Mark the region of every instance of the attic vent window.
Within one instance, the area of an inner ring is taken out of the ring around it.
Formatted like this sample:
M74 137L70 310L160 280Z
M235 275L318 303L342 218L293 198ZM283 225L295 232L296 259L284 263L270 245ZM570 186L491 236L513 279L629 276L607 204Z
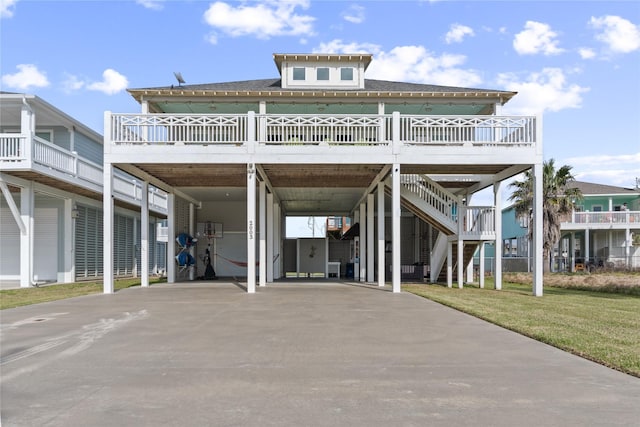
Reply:
M317 68L317 80L320 81L328 81L329 79L329 68L327 67L321 67Z
M347 67L343 68L341 68L341 80L344 81L352 81L353 79L353 68Z
M305 68L301 67L294 67L293 70L293 80L300 81L304 81L305 79Z

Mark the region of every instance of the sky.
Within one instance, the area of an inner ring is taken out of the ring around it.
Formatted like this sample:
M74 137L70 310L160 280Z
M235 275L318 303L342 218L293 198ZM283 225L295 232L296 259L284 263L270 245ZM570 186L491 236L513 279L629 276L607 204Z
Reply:
M235 1L86 0L66 1L0 0L0 90L35 94L102 134L104 110L123 113L140 111L140 107L125 89L177 85L173 72L180 72L187 84L198 84L279 77L272 53L373 53L366 78L519 92L503 109L502 115L542 114L544 126L544 159L555 159L556 165L571 165L577 180L633 188L640 177L640 1L383 1Z

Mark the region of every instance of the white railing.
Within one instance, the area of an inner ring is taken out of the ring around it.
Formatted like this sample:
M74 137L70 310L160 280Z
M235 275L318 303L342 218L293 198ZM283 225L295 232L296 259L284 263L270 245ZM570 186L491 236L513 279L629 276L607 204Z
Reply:
M48 167L77 177L76 164L77 154L64 149L38 137L33 136L33 159L34 163L42 164Z
M0 161L19 161L25 159L25 146L26 136L21 134L11 133L6 134L0 134Z
M322 115L258 115L259 130L258 142L273 145L348 145L363 144L367 145L388 144L391 139L381 131L385 122L389 122L389 117L374 115L342 116Z
M574 224L626 224L633 223L640 227L640 211L609 211L607 212L573 212L571 216L565 223Z
M81 157L75 152L64 149L39 137L31 137L32 159L33 163L70 176L80 184L89 183L102 187L103 183L103 167L95 163ZM15 162L29 160L26 156L28 140L27 136L15 134L2 134L0 138L0 161L10 161ZM126 198L136 202L141 201L141 183L117 170L114 173L114 191ZM150 207L164 211L168 208L167 197L164 192L153 188L149 188L149 203Z
M466 206L462 208L464 213L464 222L463 231L468 234L480 235L495 234L495 208L491 206Z
M242 115L208 114L110 114L110 137L111 144L194 144L205 145L214 144L244 146L255 143L265 145L363 145L387 145L436 146L441 145L534 147L537 141L535 116L425 116L392 114L376 115L356 115L258 114L251 112Z
M159 114L119 114L112 115L111 130L111 138L113 143L120 144L143 144L147 143L160 144L173 144L177 143L190 144L242 144L248 140L247 129L248 115L223 115L217 114L213 115Z
M435 210L448 219L452 223L457 223L458 205L458 198L454 195L424 175L412 174L401 174L401 184L413 194L421 199Z
M536 141L536 118L532 116L513 117L495 116L402 116L400 124L400 139L411 145L467 145L496 146L519 145L533 145Z

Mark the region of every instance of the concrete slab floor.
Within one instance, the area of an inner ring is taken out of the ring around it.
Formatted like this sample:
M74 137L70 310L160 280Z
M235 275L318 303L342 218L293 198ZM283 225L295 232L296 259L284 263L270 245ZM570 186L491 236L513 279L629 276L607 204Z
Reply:
M380 426L637 426L640 419L640 380L596 364L408 293L393 294L387 289L333 282L278 283L246 295L242 283L220 282L194 282L125 289L112 295L94 295L1 311L1 422L5 426Z

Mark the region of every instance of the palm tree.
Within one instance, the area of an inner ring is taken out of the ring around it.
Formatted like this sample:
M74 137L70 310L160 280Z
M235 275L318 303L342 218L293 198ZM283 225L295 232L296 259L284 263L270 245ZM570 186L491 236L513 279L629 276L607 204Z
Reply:
M551 253L561 237L560 226L562 219L574 209L577 201L582 200L582 194L579 189L571 185L575 178L571 172L572 166L565 165L556 170L553 158L543 163L543 195L543 240L544 272L550 272ZM515 190L509 198L513 203L517 217L527 218L529 223L529 239L532 240L533 232L533 218L531 214L533 200L534 177L531 169L524 174L524 179L514 181L509 185Z

